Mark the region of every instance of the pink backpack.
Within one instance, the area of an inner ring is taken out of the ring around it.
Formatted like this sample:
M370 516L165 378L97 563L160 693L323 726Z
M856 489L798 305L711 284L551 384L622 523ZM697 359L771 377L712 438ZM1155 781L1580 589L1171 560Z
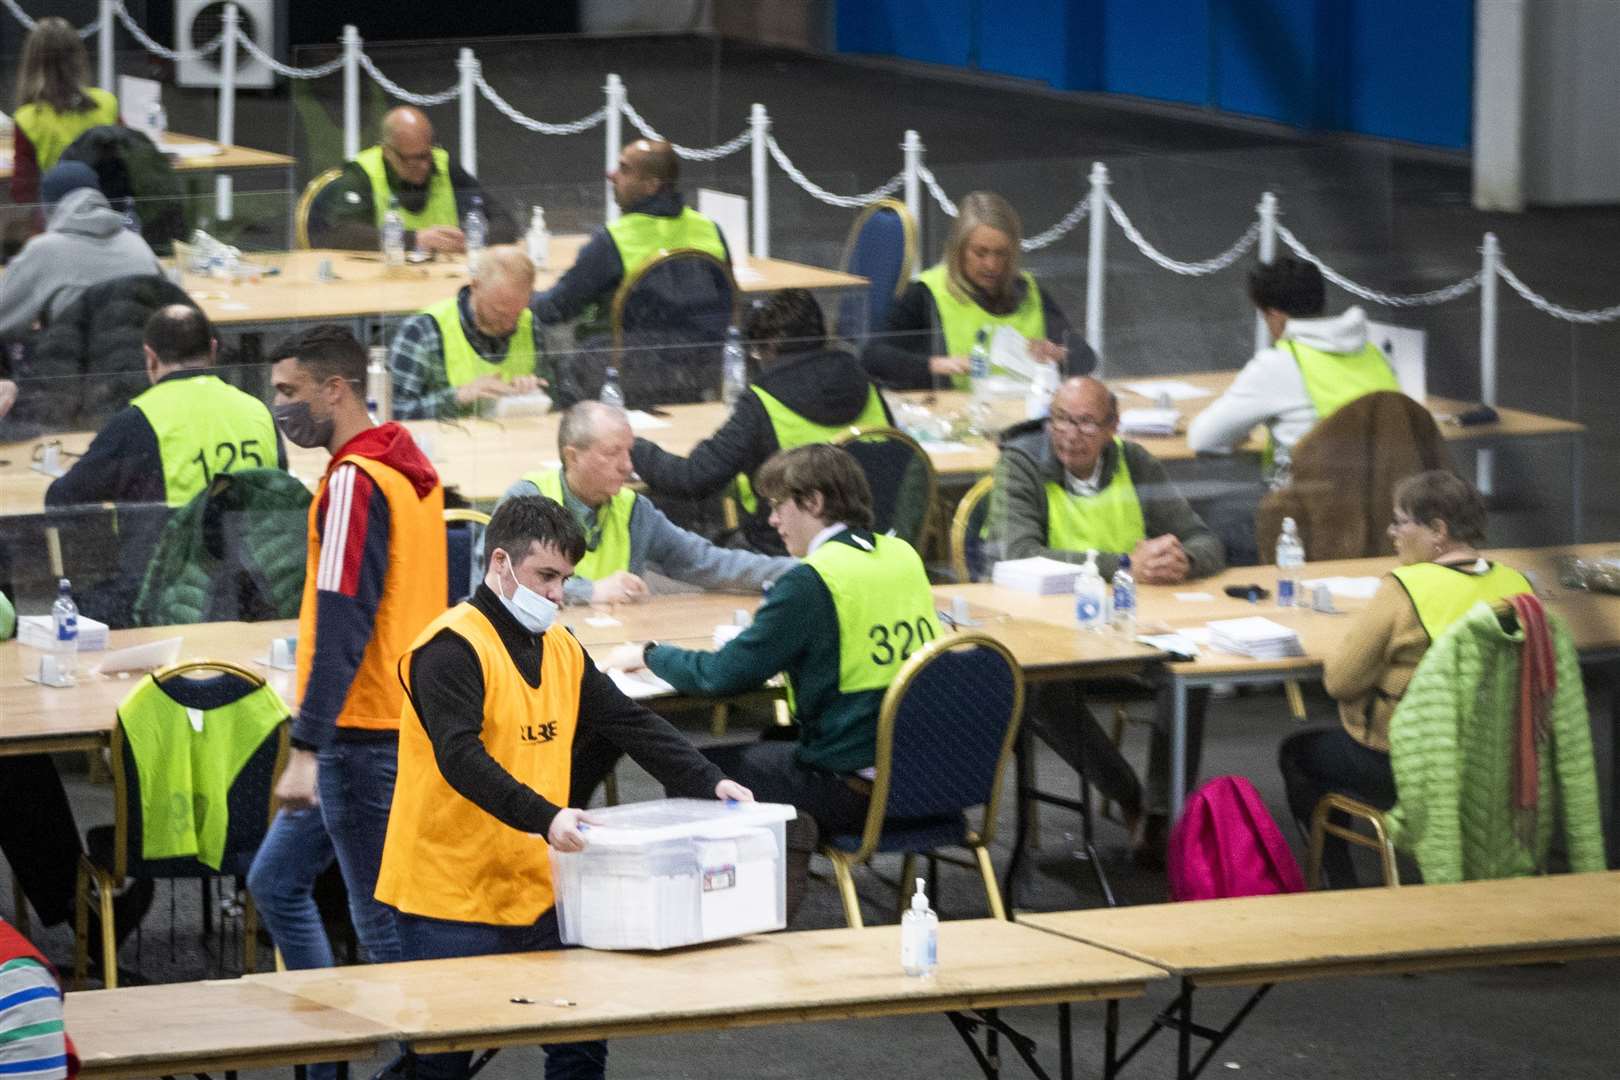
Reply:
M1170 835L1167 859L1170 898L1175 901L1211 899L1305 891L1305 885L1298 864L1275 822L1252 783L1242 776L1221 776L1211 779L1193 792Z

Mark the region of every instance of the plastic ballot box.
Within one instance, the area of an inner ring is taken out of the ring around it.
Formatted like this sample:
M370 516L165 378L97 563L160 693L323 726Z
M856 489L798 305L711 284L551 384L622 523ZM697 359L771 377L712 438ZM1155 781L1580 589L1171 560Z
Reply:
M587 848L577 853L550 852L562 942L596 949L661 950L785 927L785 824L797 814L791 805L672 798L590 811L595 823L583 827Z

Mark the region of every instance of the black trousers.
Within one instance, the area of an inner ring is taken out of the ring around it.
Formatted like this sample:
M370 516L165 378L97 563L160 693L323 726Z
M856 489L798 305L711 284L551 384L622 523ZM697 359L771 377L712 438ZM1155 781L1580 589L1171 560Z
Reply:
M1300 731L1286 738L1279 747L1278 760L1292 814L1304 835L1308 836L1310 821L1316 804L1325 794L1336 793L1352 797L1384 811L1396 805L1395 783L1388 754L1368 748L1351 737L1341 725ZM1331 835L1324 836L1323 872L1329 887L1350 888L1358 885L1347 842ZM1337 824L1348 824L1344 815L1334 815Z
M1170 732L1173 715L1173 697L1167 676L1161 670L1147 676L1147 687L1131 680L1108 684L1109 690L1128 697L1151 698L1155 701L1154 728L1150 743L1149 765L1146 794L1133 769L1092 714L1084 696L1085 685L1077 682L1042 683L1034 687L1026 722L1071 767L1083 772L1103 797L1116 802L1128 812L1168 813L1170 774ZM1202 737L1209 696L1207 689L1192 689L1187 693L1187 786L1195 784L1201 757Z
M73 912L78 861L83 848L73 814L55 765L47 754L0 757L0 850L41 922L48 926L68 921Z

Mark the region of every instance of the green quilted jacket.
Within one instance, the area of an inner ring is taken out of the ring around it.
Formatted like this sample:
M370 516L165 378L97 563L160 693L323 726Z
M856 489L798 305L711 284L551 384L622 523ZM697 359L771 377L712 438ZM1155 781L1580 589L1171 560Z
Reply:
M218 621L292 618L298 615L305 575L307 523L310 492L295 476L278 469L256 469L218 475L207 489L171 516L158 542L135 603L133 626L156 626Z
M1528 875L1543 871L1554 830L1562 824L1572 871L1603 871L1605 861L1597 782L1585 694L1576 654L1563 623L1549 612L1548 623L1554 638L1557 687L1549 718L1550 736L1540 745L1540 799L1531 846L1517 834L1512 803L1512 773L1522 632L1505 632L1489 604L1479 603L1440 637L1424 656L1390 724L1390 753L1399 801L1387 818L1396 846L1416 859L1427 884Z

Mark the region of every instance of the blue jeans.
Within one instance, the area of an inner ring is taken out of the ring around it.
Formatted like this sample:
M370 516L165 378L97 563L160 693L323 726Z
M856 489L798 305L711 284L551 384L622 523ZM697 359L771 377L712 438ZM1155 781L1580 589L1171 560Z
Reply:
M391 963L402 958L393 909L376 901L375 892L397 770L397 741L337 738L319 753L318 782L322 816L347 887L352 922L367 963Z
M433 919L397 911L396 918L403 959L412 960L532 952L562 948L555 909L547 911L531 926L504 926ZM549 1044L543 1047L546 1057L545 1080L600 1080L605 1077L607 1044L599 1041ZM454 1052L416 1056L416 1080L463 1080L468 1074L471 1052Z

